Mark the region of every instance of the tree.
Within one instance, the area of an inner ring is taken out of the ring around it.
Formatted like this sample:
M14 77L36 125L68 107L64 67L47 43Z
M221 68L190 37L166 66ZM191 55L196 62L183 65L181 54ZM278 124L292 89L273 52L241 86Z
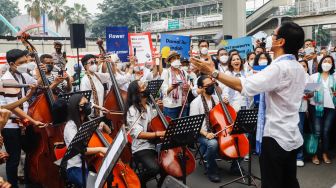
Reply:
M25 0L26 4L24 7L27 11L30 17L32 18L39 24L41 20L41 15L49 9L49 4L51 0Z
M66 11L65 18L68 25L72 24L73 23L82 23L88 25L90 25L91 15L83 4L74 3L74 6L72 7L66 7Z
M10 0L0 0L0 4L1 4L0 8L0 12L2 16L9 20L15 17L16 16L20 15L19 9L18 6L18 2ZM1 35L6 34L10 31L4 23L0 21L0 33Z
M105 0L100 4L98 4L98 8L100 9L102 13L98 14L93 22L92 33L97 36L102 36L105 32L105 28L108 26L128 26L129 30L134 31L136 27L138 31L140 27L140 18L137 13L139 12L152 10L174 6L185 4L189 4L191 3L204 1L206 0L164 0L166 1L158 0Z
M48 13L48 16L49 20L53 20L55 23L56 28L56 32L58 32L58 30L61 24L64 22L66 13L65 10L65 5L66 0L51 0L49 3L51 9Z

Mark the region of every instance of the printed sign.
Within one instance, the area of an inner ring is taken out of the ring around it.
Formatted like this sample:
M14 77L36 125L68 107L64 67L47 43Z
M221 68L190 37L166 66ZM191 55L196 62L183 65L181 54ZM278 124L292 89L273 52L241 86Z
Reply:
M142 33L129 33L128 38L129 38L129 42L130 54L133 55L136 53L135 55L138 60L139 65L145 65L145 63L153 63L152 56L153 58L152 53L153 49L151 35L149 32L146 32Z
M235 49L239 51L240 56L244 59L246 58L246 56L248 53L253 51L252 38L252 37L248 36L250 37L245 37L233 39L227 40L222 40L218 46L216 47L220 48L224 48L228 51Z
M107 52L113 53L114 54L118 54L119 57L122 62L127 62L128 60L127 58L129 54L128 39L128 28L126 27L106 27L106 46Z
M171 51L175 51L181 55L181 57L188 58L189 58L190 44L191 40L189 36L174 35L166 34L161 34L160 46L160 50L162 55L162 58L167 58L169 54Z

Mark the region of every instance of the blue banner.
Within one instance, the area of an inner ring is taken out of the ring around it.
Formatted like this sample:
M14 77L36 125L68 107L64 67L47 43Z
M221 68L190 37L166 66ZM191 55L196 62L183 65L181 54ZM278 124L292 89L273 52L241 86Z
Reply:
M245 60L248 53L253 51L252 38L252 37L248 36L250 37L245 37L233 39L227 40L222 40L220 43L217 47L220 48L224 48L228 51L235 49L239 51L240 56Z
M175 51L181 55L181 58L188 58L189 60L190 43L191 41L189 36L174 35L166 34L161 34L160 46L160 50L162 55L162 58L167 58L168 56L171 51Z
M128 36L128 27L106 27L106 46L107 52L118 54L119 57L122 62L128 62L127 56L129 56Z

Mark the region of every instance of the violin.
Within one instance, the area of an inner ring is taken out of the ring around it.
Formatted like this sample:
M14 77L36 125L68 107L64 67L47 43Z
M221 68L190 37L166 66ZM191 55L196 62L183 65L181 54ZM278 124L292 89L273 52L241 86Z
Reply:
M176 148L165 150L160 152L159 157L159 163L160 165L165 171L168 175L179 178L183 176L183 171L180 164L180 158L182 151L183 153L182 147L178 147ZM158 115L154 118L151 121L148 128L148 131L152 132L161 131L165 131L168 127L171 120L167 115L167 117L163 115L163 114L152 95L150 95L150 99L152 103L153 103ZM187 147L185 152L186 156L186 174L188 175L192 173L195 169L196 168L196 164L194 156L188 148Z
M11 96L17 96L20 92L22 87L23 88L30 87L30 85L28 84L19 84L16 80L12 79L6 79L8 80L4 80L0 81L0 95L7 96L13 97ZM37 88L42 89L44 89L45 88L41 86L37 86Z
M43 187L54 188L64 187L64 181L61 177L59 173L59 168L53 162L57 160L53 151L55 143L64 142L63 135L64 126L54 126L52 125L44 128L33 127L32 148L27 153L26 161L29 165L27 170L29 178L33 183L38 184ZM41 122L51 124L53 120L51 112L51 109L54 103L55 99L51 90L49 87L49 83L46 77L45 72L40 68L41 64L40 59L37 53L36 49L28 40L30 36L26 33L22 33L19 37L24 46L31 52L34 58L37 65L38 70L41 76L42 81L42 85L47 88L47 89L42 92L29 107L28 113L32 118Z
M125 164L120 160L119 160L113 169L113 173L114 179L112 183L113 187L117 186L119 188L137 188L141 187L141 184L139 179L137 175L131 168L129 165ZM109 147L109 146L113 141L113 140L107 133L103 132L98 129L96 129L88 144L88 147ZM102 155L98 154L91 158L90 163L94 168L98 173L104 158ZM108 187L106 184L104 187Z
M210 125L211 123L212 127L216 132L217 139L219 147L219 152L222 156L227 157L231 159L235 159L246 156L249 152L249 143L248 139L245 134L230 134L233 128L233 125L237 115L234 109L231 105L224 103L220 95L217 87L215 87L215 92L219 100L219 104L217 104L214 108L210 110L209 115Z
M118 84L114 75L112 71L112 68L110 63L106 62L107 69L111 79L112 84L111 88L105 97L104 104L103 106L107 109L111 111L118 112L125 112L125 105L124 101L126 101L127 97L127 92L119 89ZM108 113L107 115L106 113L106 118L112 121L114 129L113 129L112 133L112 137L115 137L122 125L124 125L124 114L118 114ZM130 145L128 144L125 148L123 152L121 157L124 162L130 162L132 154L131 153ZM98 39L97 44L99 48L100 52L101 55L105 56L106 52L103 46L103 41L102 39Z

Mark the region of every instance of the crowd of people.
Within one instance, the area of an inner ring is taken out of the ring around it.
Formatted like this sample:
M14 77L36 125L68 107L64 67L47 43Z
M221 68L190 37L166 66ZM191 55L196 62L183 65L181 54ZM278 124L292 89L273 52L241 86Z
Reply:
M283 178L288 179L277 186L290 185L289 187L298 187L296 176L296 167L292 165L286 169L280 169L278 160L287 160L287 156L295 156L296 165L302 167L307 159L311 159L312 163L319 165L321 161L327 164L331 163L330 151L332 126L335 120L336 89L334 56L324 48L318 51L313 40L309 39L303 40L304 34L301 28L294 24L290 23L275 30L272 36L272 48L266 49L262 42L255 43L254 51L243 55L236 49L228 51L224 48L218 49L216 54L209 55L209 41L199 40L197 53L190 52L190 59L181 58L180 54L173 51L164 60L159 54L153 57L154 63L158 59L159 64L148 62L143 66L138 66L136 56L129 56L129 62L121 62L116 54L88 54L81 58L81 62L74 65L74 75L69 75L64 68L67 63L67 59L62 52L62 43L54 42L55 52L51 54L43 54L38 57L41 65L37 67L35 54L25 50L13 49L6 53L7 64L0 66L0 81L13 80L20 84L29 84L31 88L23 88L16 96L0 95L0 113L1 137L0 144L5 146L6 152L0 152L0 162L5 163L8 182L0 181L1 187L18 187L19 176L25 176L25 181L30 178L24 173L19 174L18 170L26 165L21 165L24 141L23 137L25 129L20 119L27 119L31 125L42 129L48 124L33 119L27 113L29 107L37 97L37 85L45 85L43 81L47 77L47 86L56 95L79 91L91 90L92 94L90 100L79 94L74 95L69 99L67 119L64 130L64 142L68 146L82 124L92 117L102 116L110 110L103 107L105 98L112 85L109 66L117 82L119 89L127 92L126 108L124 113L126 126L132 139L131 148L133 159L142 164L146 170L139 175L142 187L146 187L147 181L160 174L159 186L167 174L161 169L157 159L158 153L155 145L151 140L164 137L165 131L149 132L148 127L151 121L158 113L148 101L149 94L146 88L148 81L162 79L163 83L155 102L162 108L163 114L173 119L205 113L205 117L198 140L200 153L206 162L205 168L208 179L213 182L220 182L217 159L221 158L217 138L209 119L209 112L221 101L233 107L234 111L259 108L259 112L266 104L264 124L258 122L258 130L263 130L263 144L261 154L261 165L263 187L270 187ZM67 161L66 179L78 187L83 187L80 154ZM309 129L318 139L318 150L312 156L307 155L302 144L304 132ZM106 154L107 147L88 147L85 155ZM231 172L237 174L243 173L240 167L241 158L232 159ZM286 176L279 174L280 180L274 180L267 174L273 170L289 172ZM304 92L304 86L308 83L316 83L320 85L315 91ZM113 128L102 122L100 129L110 134ZM281 158L273 156L272 152L285 156ZM252 156L246 155L245 160Z

